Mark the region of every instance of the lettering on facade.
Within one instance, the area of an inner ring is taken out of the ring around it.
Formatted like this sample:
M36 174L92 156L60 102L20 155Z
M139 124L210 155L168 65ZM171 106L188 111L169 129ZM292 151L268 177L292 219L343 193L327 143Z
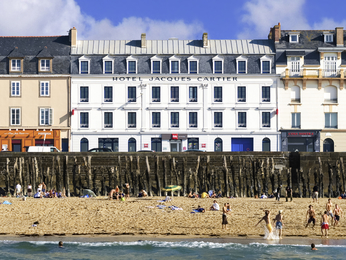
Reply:
M287 134L289 135L287 136L294 137L299 137L308 136L312 136L315 134L311 132L304 132L300 133L296 132L291 132Z
M187 77L169 77L163 76L165 77L153 77L146 79L141 78L143 77L113 77L113 81L121 81L119 82L128 81L132 81L130 82L139 81L145 81L145 80L157 82L184 82L195 80L202 82L222 82L237 81L237 77L199 77L195 78Z

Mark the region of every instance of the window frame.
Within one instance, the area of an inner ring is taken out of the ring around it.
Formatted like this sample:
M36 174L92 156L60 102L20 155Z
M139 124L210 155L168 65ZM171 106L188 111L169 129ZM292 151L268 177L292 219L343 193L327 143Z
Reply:
M332 33L324 33L324 42L327 43L333 43L334 39L334 34ZM331 39L328 39L329 38Z
M222 86L214 86L213 91L214 89L214 94L213 92L214 96L213 101L215 103L222 103L223 101L223 90ZM221 94L220 97L216 97L216 94ZM221 91L216 91L219 90Z
M222 128L223 126L223 112L219 111L215 111L213 117L214 115L214 125L213 123L214 128Z
M136 103L137 101L137 96L136 98L137 92L137 87L135 86L128 86L127 89L127 102L132 103ZM134 95L135 93L134 97L130 97L130 93L131 93L133 92L129 90L132 89L130 90L134 89Z
M103 114L103 129L113 129L114 125L114 113L111 111L104 111ZM110 120L110 122L108 122L109 118ZM106 122L106 120L107 121L107 125ZM106 119L107 116L107 120Z
M243 111L239 111L237 114L237 128L246 129L247 127L247 112ZM240 123L241 115L245 115L245 123L241 122Z
M324 128L329 129L338 129L338 113L336 112L326 112L325 115L325 121ZM336 124L334 127L332 124L332 120L333 120L332 116L333 116L337 117L335 118ZM327 124L327 115L329 115L329 127Z
M213 74L223 74L224 72L224 59L217 55L218 56L216 56L212 58L213 62ZM219 71L216 71L216 62L221 62L221 69L220 73Z
M190 124L188 124L189 128L193 128L194 129L198 128L198 112L189 112L189 117L188 121L189 119L188 123ZM191 122L193 121L195 121L195 122ZM191 120L192 118L192 121Z
M247 98L247 87L245 86L237 86L237 93L236 95L237 99L236 103L246 103L247 101L246 102ZM239 97L240 93L241 94L243 93L238 91L241 89L245 88L243 89L245 89L245 97Z
M13 73L23 72L23 58L10 58L9 61L9 66L10 70L9 71ZM15 65L17 66L13 66L13 61L17 61ZM18 66L18 61L19 63L19 69Z
M292 112L291 115L291 128L294 129L300 129L301 127L301 112ZM298 118L299 118L299 122L298 122ZM296 117L298 116L299 114L299 117ZM297 124L298 123L299 123L299 125Z
M86 56L83 56L79 58L79 74L84 75L82 74L88 75L86 74L90 74L90 59L85 57ZM87 72L83 72L82 69L82 63L83 65L85 61L87 64Z
M198 101L198 87L196 86L189 86L188 92L189 90L188 95L189 99L189 103L197 103ZM191 97L190 95L191 93L190 89L196 90L197 91L192 91L193 94L196 94L196 98ZM195 101L193 100L195 99Z
M113 86L103 86L103 102L106 103L113 103L113 95L114 97L113 90ZM111 97L106 98L106 87L107 89L110 88L111 90Z
M262 86L261 91L262 89L261 93L262 91L261 96L261 102L264 103L270 103L271 101L271 87L269 86ZM266 97L266 93L270 94L269 95L269 97ZM265 91L268 89L270 91Z
M152 87L151 96L151 102L154 103L160 103L161 101L161 87L159 86L152 86L151 89ZM156 96L154 99L154 88L155 90L158 89L159 97L157 98Z
M192 56L188 58L187 57L188 65L188 74L199 74L199 59L195 58L197 57ZM196 72L197 73L191 72L191 66L190 62L196 62L196 67L197 65Z
M171 112L170 115L171 118L170 123L170 128L174 128L175 129L179 128L180 115L179 112L178 112L174 111L176 112ZM176 119L178 120L175 120Z
M80 86L80 91L79 95L80 93L79 98L79 103L89 103L89 95L90 97L89 92L89 86ZM85 89L83 88L87 89L87 97L82 98L82 88Z
M137 68L137 59L135 58L132 55L128 57L126 59L126 73L129 74L136 74L138 73ZM135 70L134 72L130 71L130 62L135 62Z
M39 60L39 72L52 72L52 59L44 58L40 59ZM45 61L45 63L50 62L49 63L49 65L48 70L46 64L44 65L46 66L42 66L42 62Z
M269 57L265 55L266 56L262 56L260 59L261 67L261 74L271 74L271 67L272 59ZM269 68L268 72L264 72L263 63L265 62L269 62Z
M242 56L237 57L236 59L237 67L236 65L237 69L237 74L247 74L247 63L248 59L245 57L241 55ZM240 73L239 68L239 62L245 62L245 72L241 71Z
M179 86L171 86L170 89L170 102L173 103L179 103ZM178 97L173 97L173 96L177 96Z
M262 113L261 111L261 128L270 129L271 127L271 112L267 111L263 111ZM266 119L268 119L268 122L265 122Z
M50 82L48 81L40 81L39 91L40 95L40 97L50 97ZM48 84L48 86L43 85L42 87L42 84ZM47 92L48 90L48 94Z
M155 55L156 56L154 56L150 59L151 61L151 74L161 74L162 72L162 59ZM156 72L156 69L154 73L154 62L159 62L159 72Z
M161 112L159 112L155 111L157 112L152 112L152 125L151 123L152 128L158 129L156 128L161 128ZM158 120L158 122L156 122L157 118ZM154 122L155 121L155 124Z
M19 107L10 107L10 125L13 126L21 126L21 108ZM18 119L18 123L13 123L12 118L13 120L13 111L15 111L15 117L16 117L17 117L17 113L18 115L19 113L18 118L16 118L15 119L16 122L17 120Z
M40 108L39 109L39 125L42 126L49 126L53 125L53 110L52 108L48 108L42 107ZM43 112L43 116L42 118L42 114ZM48 116L48 117L45 116L49 115Z
M10 96L13 97L21 97L21 81L11 81L10 84ZM18 84L18 86L13 86L13 84ZM15 93L13 95L13 89ZM18 95L17 93L18 91Z
M300 32L289 32L289 42L292 43L299 43L300 37ZM295 36L297 37L296 40L293 40L292 35L293 37Z
M127 112L127 128L130 129L136 129L137 127L137 113L132 111L131 112ZM134 122L133 120L134 118Z
M79 128L82 129L89 129L90 122L89 121L89 112L83 111L84 112L80 112L79 123ZM82 123L82 119L82 115L87 117L83 118L84 119L88 119L85 121L87 121L86 123Z
M170 72L168 73L173 74L180 74L180 62L181 60L174 55L175 56L170 57L169 60L169 70ZM172 72L172 62L178 62L178 71L176 72Z
M106 56L102 59L103 61L103 74L114 74L114 59L113 59L108 55ZM107 62L111 62L111 72L106 71L106 64Z

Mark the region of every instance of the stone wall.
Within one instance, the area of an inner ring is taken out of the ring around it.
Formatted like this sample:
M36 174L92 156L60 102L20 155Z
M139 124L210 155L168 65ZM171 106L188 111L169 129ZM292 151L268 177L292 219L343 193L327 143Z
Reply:
M245 152L203 153L22 153L0 152L0 192L3 196L9 192L13 193L14 187L18 182L25 188L30 182L35 190L43 180L46 184L48 190L54 188L61 191L65 186L67 195L74 196L80 196L85 188L92 189L97 195L105 195L117 185L122 189L125 183L130 183L132 196L144 188L150 195L166 195L160 189L171 184L183 186L181 191L173 194L183 196L191 191L200 193L210 190L222 191L224 196L250 197L264 193L270 194L282 183L281 195L285 193L284 189L288 185L293 187L294 196L303 197L311 197L311 189L317 184L323 196L334 197L346 190L346 181L344 159L346 153L300 153L278 152Z

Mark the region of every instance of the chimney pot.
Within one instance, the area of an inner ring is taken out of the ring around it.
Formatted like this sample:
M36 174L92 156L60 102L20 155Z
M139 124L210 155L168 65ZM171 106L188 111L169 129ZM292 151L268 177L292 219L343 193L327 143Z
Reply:
M146 48L146 35L147 34L143 33L141 35L141 46L142 48Z
M71 30L70 28L69 37L71 45L71 47L76 47L77 43L77 30L74 26Z

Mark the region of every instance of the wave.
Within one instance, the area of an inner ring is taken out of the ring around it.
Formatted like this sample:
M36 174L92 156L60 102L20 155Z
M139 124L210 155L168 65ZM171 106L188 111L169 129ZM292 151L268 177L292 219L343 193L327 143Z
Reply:
M124 241L104 242L84 242L64 241L64 245L71 245L85 247L108 247L119 246L123 247L132 246L148 246L166 248L196 248L217 249L221 248L226 249L247 248L270 247L281 247L285 248L290 247L310 247L310 245L294 244L270 244L255 242L247 244L235 243L222 243L199 241L183 241L175 242L161 241L139 240L140 241L122 242ZM36 245L57 245L58 241L27 241L5 240L1 240L0 244L8 244L28 243ZM346 245L328 245L316 244L316 247L341 248L346 248Z

